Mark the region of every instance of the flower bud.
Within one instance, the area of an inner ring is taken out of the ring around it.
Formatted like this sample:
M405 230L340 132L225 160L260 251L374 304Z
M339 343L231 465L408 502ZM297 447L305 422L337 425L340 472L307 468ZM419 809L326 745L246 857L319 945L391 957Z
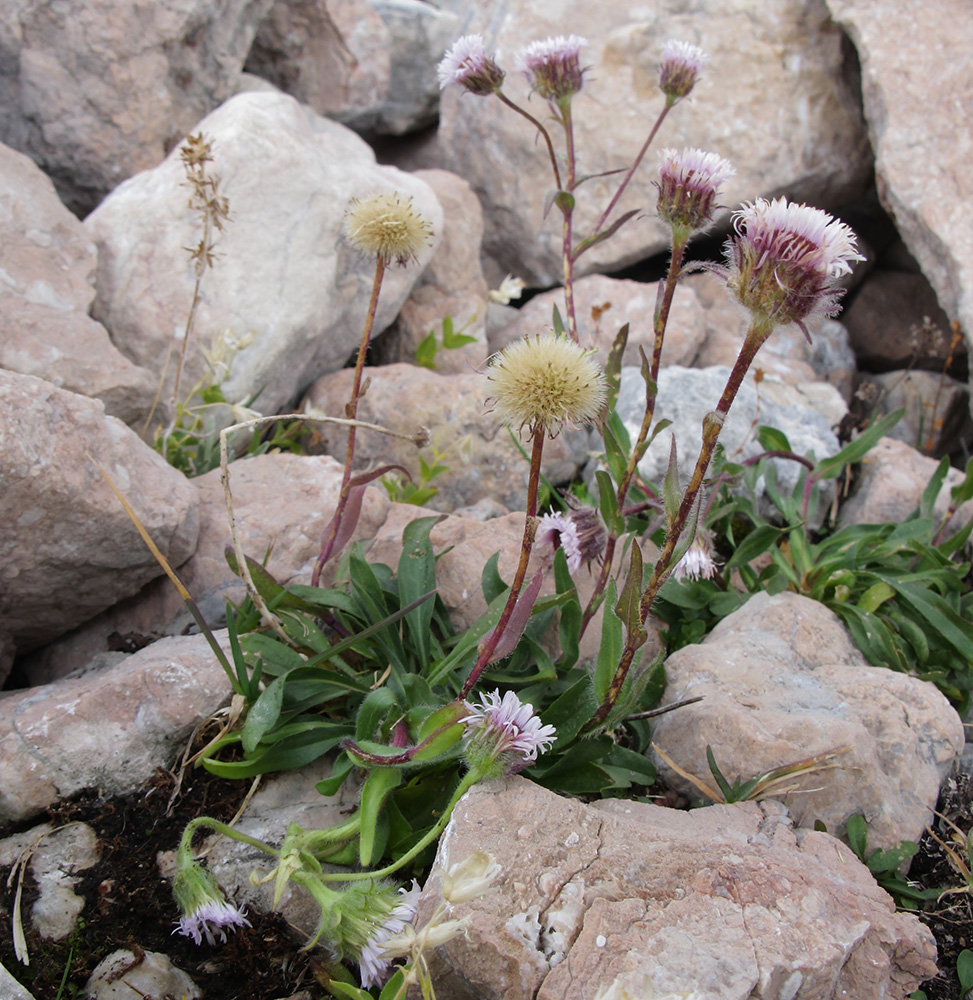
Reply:
M708 62L708 58L700 47L678 40L669 40L663 48L663 60L660 72L659 85L671 104L688 95L694 87L703 66Z
M579 66L580 49L588 42L584 38L572 35L566 38L559 36L531 43L520 53L518 64L534 91L547 100L556 101L570 97L582 88L584 71Z
M462 37L455 42L438 65L437 72L442 89L451 84L458 84L464 87L470 92L479 96L487 96L497 92L501 87L505 77L503 70L486 54L482 36L478 34L470 34Z

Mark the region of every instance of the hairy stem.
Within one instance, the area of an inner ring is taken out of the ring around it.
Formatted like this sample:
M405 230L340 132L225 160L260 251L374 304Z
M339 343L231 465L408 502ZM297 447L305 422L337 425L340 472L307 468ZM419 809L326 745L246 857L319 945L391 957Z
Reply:
M353 466L357 425L351 422L348 429L347 449L341 488L334 516L314 568L311 581L312 586L318 586L323 568L331 554L341 523L341 519L347 505ZM360 397L363 367L374 324L378 300L386 266L384 258L379 254L376 261L376 268L371 295L355 367L351 397L346 407L346 416L350 422L355 420Z
M546 429L541 425L532 430L532 450L528 483L527 504L524 533L518 567L507 600L496 627L484 638L475 664L463 686L459 695L460 700L465 699L489 663L513 613L523 585L535 535L539 477Z

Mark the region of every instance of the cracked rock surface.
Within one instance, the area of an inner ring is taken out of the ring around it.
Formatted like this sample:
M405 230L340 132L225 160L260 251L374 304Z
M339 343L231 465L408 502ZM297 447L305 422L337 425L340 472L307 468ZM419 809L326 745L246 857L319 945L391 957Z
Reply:
M477 902L454 907L453 917L471 916L468 938L457 937L436 952L432 962L438 995L455 1000L586 1000L615 983L633 996L690 996L697 1000L741 1000L759 996L806 1000L904 998L935 970L935 946L930 932L914 916L895 912L893 902L845 846L828 834L793 829L783 807L773 802L717 806L688 813L632 801L608 800L590 805L559 797L519 777L475 786L459 803L440 844L438 864L455 863L487 844L503 868L492 892ZM420 914L428 916L440 896L437 874L426 884Z

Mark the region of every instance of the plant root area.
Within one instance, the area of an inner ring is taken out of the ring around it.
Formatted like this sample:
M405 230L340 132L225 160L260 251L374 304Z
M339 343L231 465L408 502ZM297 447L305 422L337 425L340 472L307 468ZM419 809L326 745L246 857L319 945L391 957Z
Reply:
M95 790L85 790L49 809L46 819L55 827L80 820L96 831L101 847L101 860L91 869L78 873L74 892L85 900L78 927L70 937L57 943L44 939L31 927L30 912L38 890L28 869L23 885L21 909L30 962L26 967L14 955L12 931L16 884L8 869L0 869L0 963L39 1000L67 1000L84 995L84 987L96 965L114 950L124 948L138 955L140 950L163 953L192 978L207 1000L282 1000L300 992L315 1000L329 995L316 976L327 980L326 963L304 952L280 915L247 912L253 926L228 934L226 943L210 946L173 933L179 914L168 879L161 876L156 856L176 849L184 826L196 816L205 814L229 823L249 789L249 783L219 779L200 769L186 769L178 795L173 798L175 778L164 770L137 792L105 801ZM34 827L46 817L0 829L0 838ZM169 1000L163 997L148 997L144 1000Z
M39 1000L66 1000L83 995L84 986L97 963L118 948L161 952L192 977L207 1000L283 1000L301 992L313 1000L327 997L330 964L326 957L305 953L285 921L278 914L247 913L254 927L229 934L225 944L195 946L192 940L173 933L178 914L169 883L159 872L157 854L175 849L186 822L203 813L228 823L241 805L250 783L223 780L201 770L186 770L178 795L173 796L176 778L160 769L155 779L135 793L107 800L89 789L51 807L46 818L54 827L79 820L95 829L101 844L101 859L92 869L79 874L75 892L86 901L77 930L69 938L55 943L42 938L31 928L29 915L38 891L28 870L23 883L21 910L31 963L23 966L14 955L12 927L17 882L8 869L0 869L0 962ZM928 905L919 915L936 936L941 974L921 986L929 1000L957 1000L963 995L956 973L956 958L964 948L973 948L973 893L939 844L926 833L912 864L908 878L922 888L964 889ZM973 828L973 775L958 775L944 783L939 810L966 832ZM0 829L0 839L38 825L40 818ZM678 805L672 792L651 797L665 804ZM939 821L936 833L947 842L946 824ZM955 844L961 857L966 858L965 847ZM164 997L148 997L144 1000L171 1000ZM664 792L658 783L651 792Z

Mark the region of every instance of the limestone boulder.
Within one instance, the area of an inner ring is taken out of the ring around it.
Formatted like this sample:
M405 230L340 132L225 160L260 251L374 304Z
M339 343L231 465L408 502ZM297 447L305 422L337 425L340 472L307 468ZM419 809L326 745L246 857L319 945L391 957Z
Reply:
M904 840L919 841L936 805L940 783L964 746L964 730L959 716L933 684L883 668L868 666L837 617L820 603L787 592L778 595L756 594L739 611L722 620L702 643L685 647L666 659L667 697L673 700L702 696L702 701L659 718L654 730L654 743L682 768L708 781L707 745L728 781L745 780L774 768L847 747L834 761L837 766L795 779L798 789L782 796L798 826L809 827L819 820L836 836L843 836L849 816L862 813L869 825L869 845L888 848ZM665 778L687 794L700 795L690 784L663 765Z
M702 46L712 59L689 101L675 107L664 124L655 148L693 146L714 151L732 160L738 175L724 187L723 205L781 193L828 208L862 192L870 174L870 155L860 110L857 83L847 69L842 36L823 3L794 0L757 12L723 0L708 0L687 13L649 5L591 5L580 0L513 6L493 0L469 0L453 5L465 33L478 31L507 74L504 93L537 117L551 121L544 101L528 98L528 85L516 68L517 53L531 41L572 33L588 39L581 61L590 70L572 106L580 175L629 168L665 102L657 84L662 45L672 37ZM561 215L555 210L545 214L553 180L550 162L533 126L497 100L479 98L454 85L442 93L440 128L433 144L415 155L417 164L444 167L468 179L483 201L487 224L484 250L499 264L499 273L514 272L535 286L550 286L561 278ZM617 214L636 209L649 214L632 220L611 239L592 248L579 262L583 271L615 269L668 248L670 234L655 217L656 154L651 150L617 207ZM574 232L579 239L589 232L617 189L620 174L591 179L579 190ZM558 150L563 144L556 125L551 125Z
M48 685L7 693L0 697L0 822L19 821L36 815L54 802L86 787L96 787L106 796L129 791L151 778L159 767L170 767L197 724L229 701L231 690L229 680L203 636L169 637L107 669L85 673ZM230 649L224 631L216 636L225 652Z
M889 432L890 436L912 445L935 457L953 453L962 456L965 452L964 442L969 440L973 430L970 412L969 386L964 382L936 372L917 370L899 370L867 376L867 381L878 388L877 412L882 415L903 408L905 412L900 422Z
M106 412L130 424L147 415L158 381L150 372L133 364L112 345L106 329L87 315L94 295L96 251L78 219L61 203L49 178L26 156L0 144L0 303L0 368L45 379L57 387L102 400Z
M442 211L429 186L393 168L377 165L371 149L348 128L324 118L289 97L272 91L237 95L195 126L213 143L212 172L221 178L221 192L229 201L230 219L217 241L217 259L204 276L194 333L186 355L185 385L213 378L205 356L219 337L236 339L238 346L221 386L228 401L242 402L260 393L257 404L263 412L276 412L292 403L317 377L344 365L360 341L376 265L352 247L340 234L349 200L391 191L400 192L431 223L434 235L414 265L387 270L377 313L376 334L391 323L432 252L442 228ZM178 350L193 297L194 269L185 248L197 245L201 235L198 214L187 207L187 188L178 149L159 166L125 182L85 220L86 231L98 247L97 293L93 312L109 330L116 345L135 362L162 372L174 341ZM175 364L168 365L167 392L171 392Z
M938 463L906 443L892 437L884 437L863 457L859 470L856 492L841 505L840 524L884 524L904 521L919 507L923 492L936 471ZM964 476L959 470L952 468L946 474L944 485L934 506L934 516L942 519L951 503L950 491L962 483ZM973 501L968 501L959 508L950 523L950 530L956 531L973 517Z
M969 219L969 205L973 197L973 177L967 167L973 154L973 110L965 96L973 92L973 69L967 56L973 43L973 29L964 0L946 0L921 10L889 0L826 0L832 18L848 33L861 61L861 86L868 131L875 154L876 178L881 199L948 316L960 323L969 344L973 331L973 231ZM922 169L917 169L916 144L922 145Z
M431 482L440 492L427 504L431 509L448 512L489 496L511 509L524 507L529 463L499 419L485 412L490 383L476 372L443 374L413 365L395 364L365 370L370 385L358 408L358 419L382 426L407 438L394 437L367 429L359 430L356 440L356 466L361 468L393 462L407 467L418 485L420 450L410 438L426 427L431 441L421 451L428 464L433 459L449 468ZM554 485L571 481L586 460L587 432L565 428L555 439L546 441L541 472ZM329 415L339 415L350 395L353 372L348 368L318 379L308 394L307 403ZM344 435L329 435L328 450L344 457Z
M283 584L308 583L320 549L322 534L331 518L340 488L343 467L334 459L281 453L257 456L231 464L229 472L235 515L242 547L250 557L265 563L269 572ZM31 684L48 683L117 650L131 650L163 636L181 634L194 623L184 603L168 578L159 579L60 639L27 657L20 667ZM225 497L218 469L190 481L198 502L199 539L193 557L179 569L179 574L210 626L216 628L225 625L225 601L238 603L246 596L242 582L229 568L224 553L231 540ZM372 538L386 518L391 503L383 489L369 486L365 491L359 523L353 539ZM322 579L330 584L329 572Z
M581 278L575 285L575 304L580 340L583 346L596 349L599 362L603 367L618 331L626 322L630 327L627 346L622 359L624 365L639 367L639 347L651 360L654 343L653 319L660 282L646 283L594 274ZM684 282L677 287L674 295L662 353L662 365L691 365L707 335L705 311L691 284ZM512 341L550 329L555 305L563 319L565 315L563 292L559 289L536 295L518 311L514 320L491 338L491 350L500 350Z
M198 531L197 499L193 486L119 420L106 416L100 402L57 388L44 380L0 370L0 479L3 483L0 525L0 619L19 650L26 651L50 641L133 593L163 572L95 463L106 471L172 566L179 566L194 552Z
M50 174L70 207L83 215L123 179L158 164L173 145L200 118L230 96L259 23L274 0L163 0L146 8L113 0L98 0L70 6L14 0L0 12L0 140L29 156Z
M493 891L478 901L453 906L452 918L471 920L468 931L439 948L430 961L437 994L461 1000L584 1000L615 985L617 996L691 996L700 1000L746 1000L754 996L778 996L801 1000L871 1000L879 996L902 1000L935 970L935 948L930 931L911 915L896 912L892 901L845 846L825 833L794 829L776 802L711 807L687 813L632 801L610 800L589 805L557 796L521 778L478 785L460 801L440 842L438 864L459 863L476 850L492 852L502 869ZM428 917L440 898L439 876L434 873L424 888L419 915Z

